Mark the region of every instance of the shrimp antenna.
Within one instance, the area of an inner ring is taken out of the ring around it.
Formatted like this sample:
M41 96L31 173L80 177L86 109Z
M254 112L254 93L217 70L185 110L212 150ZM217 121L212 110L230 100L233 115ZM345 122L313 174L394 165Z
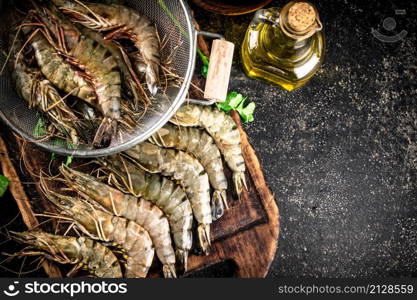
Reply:
M0 71L0 75L2 74L5 69L6 66L9 60L18 37L20 33L21 28L19 27L13 39L13 41L9 51L6 56L5 62L4 63ZM16 60L17 62L17 57Z

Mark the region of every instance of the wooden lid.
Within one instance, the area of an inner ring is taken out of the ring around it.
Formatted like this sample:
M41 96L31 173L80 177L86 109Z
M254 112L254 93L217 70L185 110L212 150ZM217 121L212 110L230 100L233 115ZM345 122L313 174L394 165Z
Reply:
M306 2L295 2L289 9L287 17L288 26L295 31L300 32L305 31L316 22L316 12L312 5Z

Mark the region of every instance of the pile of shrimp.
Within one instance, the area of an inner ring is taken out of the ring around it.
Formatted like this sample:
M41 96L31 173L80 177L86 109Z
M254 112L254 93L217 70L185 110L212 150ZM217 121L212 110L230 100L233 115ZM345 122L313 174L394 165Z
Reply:
M177 112L174 118L148 140L120 154L93 159L75 167L59 166L59 175L41 176L40 183L45 196L56 208L58 213L47 212L43 215L59 219L71 224L63 230L63 235L51 234L41 231L11 234L14 239L30 246L16 256L37 255L58 263L75 265L68 274L73 275L81 268L94 276L131 277L146 277L155 257L163 267L159 271L167 278L175 278L187 271L189 254L194 249L209 255L212 240L210 226L226 212L228 207L227 194L239 201L246 188L245 165L241 150L240 135L236 125L231 117L213 106L205 107L186 103ZM223 161L233 173L234 193L227 193L228 183ZM92 165L86 172L84 165ZM75 236L67 236L72 230ZM56 188L50 188L51 181Z
M26 101L29 107L37 110L42 130L37 125L33 135L43 140L54 139L58 142L66 141L70 147L106 148L120 140L123 133L133 129L140 121L149 106L156 98L157 93L165 93L168 87L178 85L181 81L170 66L172 57L161 58L161 52L168 40L160 39L156 26L145 16L123 5L83 2L76 0L61 1L55 0L32 0L19 2L10 16L13 26L9 40L8 63L18 95Z

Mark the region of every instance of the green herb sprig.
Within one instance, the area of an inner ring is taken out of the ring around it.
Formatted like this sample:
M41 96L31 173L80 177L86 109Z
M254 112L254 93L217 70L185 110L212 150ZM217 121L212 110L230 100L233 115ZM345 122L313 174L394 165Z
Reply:
M34 136L39 137L45 136L47 134L46 125L43 120L42 118L39 118L33 132ZM75 145L67 140L57 138L52 141L55 146L62 147L67 147L70 149L77 149L77 145ZM65 165L68 166L73 162L73 156L67 156L66 159ZM56 159L56 154L52 152L50 160L52 161Z
M254 112L256 105L254 102L250 102L249 104L245 106L245 101L248 99L241 94L233 91L228 94L225 102L216 103L216 106L221 110L227 113L230 113L230 111L235 110L239 113L244 124L254 121Z
M197 52L199 55L203 64L202 68L201 69L201 73L204 78L207 78L208 71L209 65L209 58L205 55L204 54L200 49L197 49Z
M4 197L3 196L7 189L9 185L10 180L5 176L4 175L0 175L0 197Z

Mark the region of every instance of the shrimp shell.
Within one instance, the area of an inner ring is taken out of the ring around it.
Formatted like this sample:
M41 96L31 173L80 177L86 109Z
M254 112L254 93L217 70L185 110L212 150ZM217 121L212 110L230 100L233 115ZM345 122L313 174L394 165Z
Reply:
M118 66L120 70L123 75L124 82L130 93L133 98L136 110L138 108L139 102L144 102L145 106L149 104L146 98L142 99L139 94L143 92L140 86L139 78L138 80L129 59L126 59L127 55L121 47L111 41L105 40L103 36L99 33L89 29L85 27L80 28L83 35L95 41L108 50L112 55L117 62Z
M213 140L211 136L204 131L196 128L180 128L171 124L167 124L149 139L151 142L161 147L170 148L174 148L178 150L184 151L196 157L204 167L208 175L210 183L215 190L212 197L212 214L213 220L219 219L224 213L224 207L228 208L227 197L226 193L227 187L227 180L224 172L222 160L220 152Z
M147 230L154 244L157 255L159 259L163 264L163 271L166 278L176 278L175 265L175 256L170 235L169 223L163 212L156 206L144 199L138 199L131 195L125 194L99 181L95 178L86 174L69 168L62 165L60 168L61 173L67 180L67 184L87 199L92 199L101 205L108 211L119 217L124 217L129 220L133 221Z
M40 231L29 231L21 233L11 232L13 239L42 251L25 251L18 255L41 255L52 261L64 264L77 264L76 269L86 267L89 272L94 275L101 278L122 278L122 271L118 260L114 254L109 248L95 241L85 237L76 237L55 235Z
M148 18L129 8L121 5L114 4L110 5L94 3L83 4L79 1L57 0L52 0L64 13L70 17L72 21L79 23L91 29L108 32L107 39L115 39L126 38L132 41L139 51L140 55L135 61L137 69L142 69L143 62L145 66L146 81L148 88L152 95L157 94L157 86L159 75L159 65L161 64L159 39L156 29Z
M37 32L26 26L23 28L23 32L28 35L32 33L33 35L30 40L30 44L34 50L36 61L44 76L52 83L61 90L62 90L88 102L92 102L96 98L95 93L85 78L76 72L69 63L65 62L64 60L42 34L40 31Z
M96 133L93 144L99 148L109 145L116 135L118 122L121 116L121 78L117 62L108 50L98 43L82 35L78 28L63 16L53 5L49 5L48 8L38 9L38 13L42 21L47 29L47 33L54 37L49 39L56 49L63 53L71 63L83 70L91 83L96 95L95 101L89 102L102 112L104 116L102 123Z
M109 180L120 189L139 197L143 197L158 206L168 218L176 249L176 256L180 266L183 267L183 271L187 271L188 254L192 246L192 234L193 214L190 202L187 197L181 186L166 177L155 174L147 173L128 160L124 160L120 155L100 159L100 163L105 167L105 171L109 173Z
M154 248L149 234L144 228L132 221L129 221L125 218L114 216L104 211L97 209L92 205L85 202L77 198L63 195L50 191L46 191L45 183L42 183L46 197L60 209L62 213L69 216L83 232L93 238L107 242L111 241L117 243L125 250L127 255L125 277L132 277L145 278L152 263L154 255Z
M170 122L180 126L193 127L202 127L212 136L223 155L227 164L233 172L233 179L236 191L240 198L243 188L243 187L247 188L245 177L245 171L246 169L244 159L242 155L240 133L232 117L213 106L204 106L192 104L186 104L181 106L174 116L171 118Z
M17 38L11 50L13 59L9 61L10 68L12 69L12 77L15 83L16 90L21 97L28 102L30 108L36 107L40 111L44 113L55 128L59 131L69 136L73 144L79 144L79 138L76 127L74 124L78 119L68 106L62 100L58 92L50 81L42 78L40 70L29 66L24 58L18 56L18 50L22 49L22 44L19 38Z
M212 222L212 216L210 204L210 188L208 176L203 167L195 158L184 152L171 149L164 149L152 144L147 141L125 151L125 153L136 163L147 171L153 173L160 173L165 176L171 176L180 182L184 189L192 205L194 215L199 224L198 229L198 238L202 249L207 255L211 244L210 237L210 225Z

